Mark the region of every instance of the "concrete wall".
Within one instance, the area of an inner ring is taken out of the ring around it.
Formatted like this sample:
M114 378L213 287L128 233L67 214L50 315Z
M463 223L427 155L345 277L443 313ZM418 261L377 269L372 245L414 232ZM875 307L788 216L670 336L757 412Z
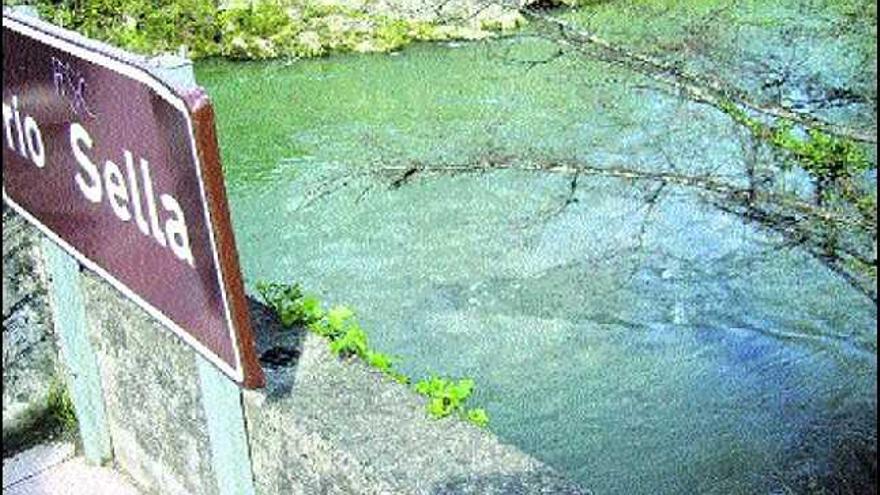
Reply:
M112 442L114 459L119 468L133 477L139 485L157 493L172 495L202 495L218 493L210 456L210 448L205 414L202 406L195 353L132 302L122 297L119 292L90 272L84 272L82 282L90 341L97 357L106 410L107 424Z
M580 493L550 469L487 432L457 420L432 421L425 413L424 399L357 361L342 361L331 355L324 340L301 329L283 330L267 308L251 300L251 313L261 355L287 355L295 358L285 363L265 363L268 382L266 389L243 392L243 406L256 494L481 494ZM116 464L143 486L160 494L218 494L216 474L209 455L211 440L207 431L202 390L198 381L197 360L201 358L134 305L92 274L84 273L83 283L91 340L98 355Z
M3 246L2 292L3 402L3 433L16 429L25 412L44 409L50 384L58 378L58 353L55 342L47 291L47 276L40 250L40 237L38 232L4 204L2 214Z

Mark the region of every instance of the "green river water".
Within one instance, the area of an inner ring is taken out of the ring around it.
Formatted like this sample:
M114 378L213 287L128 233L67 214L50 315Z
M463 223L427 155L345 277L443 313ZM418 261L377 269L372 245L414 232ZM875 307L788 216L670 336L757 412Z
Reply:
M656 176L699 175L741 185L754 152L747 137L726 114L663 88L655 79L621 65L562 50L535 25L515 36L483 42L414 45L394 55L344 55L305 61L259 63L201 62L196 76L214 98L230 203L247 288L252 291L257 280L299 281L326 300L353 306L377 349L405 358L399 367L417 378L431 372L475 378L479 387L473 401L489 410L492 431L597 493L860 493L876 485L877 305L808 251L725 207L703 189ZM769 1L702 1L608 2L557 15L623 45L725 80L764 102L780 102L854 128L875 131L876 19L867 2ZM809 182L797 171L773 175L778 189L802 194ZM591 173L569 174L559 164L589 165ZM655 174L653 179L626 177L621 170ZM763 153L764 169L773 170L772 156Z

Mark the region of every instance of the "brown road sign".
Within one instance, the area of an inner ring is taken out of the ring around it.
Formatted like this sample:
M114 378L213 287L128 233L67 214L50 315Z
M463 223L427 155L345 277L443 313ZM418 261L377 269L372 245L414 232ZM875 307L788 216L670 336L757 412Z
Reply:
M3 198L16 210L89 268L101 275L232 378L247 387L263 386L263 375L257 359L227 203L210 101L200 88L176 89L156 78L138 58L34 19L3 11Z

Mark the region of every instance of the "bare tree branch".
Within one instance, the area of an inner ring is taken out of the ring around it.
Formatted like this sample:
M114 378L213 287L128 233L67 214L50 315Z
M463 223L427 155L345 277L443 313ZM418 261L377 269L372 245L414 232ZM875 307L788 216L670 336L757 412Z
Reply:
M797 123L809 129L816 129L837 136L860 142L877 144L876 133L850 128L823 120L813 115L798 112L776 105L762 105L751 100L748 95L718 79L707 75L697 75L688 73L678 66L644 54L625 49L584 30L576 28L561 20L541 12L533 10L523 10L524 15L536 21L557 27L557 35L552 35L552 39L563 45L591 56L597 56L609 62L620 64L672 87L692 100L723 109L724 103L731 101L749 110L772 117ZM597 52L585 52L585 48L594 48Z

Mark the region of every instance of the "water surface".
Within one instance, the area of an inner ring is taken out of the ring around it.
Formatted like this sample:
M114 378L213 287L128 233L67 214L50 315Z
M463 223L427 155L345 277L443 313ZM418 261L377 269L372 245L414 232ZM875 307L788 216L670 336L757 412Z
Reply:
M722 113L661 90L650 77L572 54L558 55L556 45L527 32L509 39L458 45L418 45L392 56L342 56L288 63L201 63L197 77L214 98L233 221L248 289L261 279L299 281L326 300L353 305L378 349L406 358L400 368L416 377L434 373L473 376L480 385L474 401L489 409L492 431L600 494L858 492L876 484L876 305L808 252L788 243L778 232L724 210L707 191L671 181L622 178L620 170L706 177L741 186L749 153L748 138ZM590 166L594 173L574 175L552 166L572 163Z

